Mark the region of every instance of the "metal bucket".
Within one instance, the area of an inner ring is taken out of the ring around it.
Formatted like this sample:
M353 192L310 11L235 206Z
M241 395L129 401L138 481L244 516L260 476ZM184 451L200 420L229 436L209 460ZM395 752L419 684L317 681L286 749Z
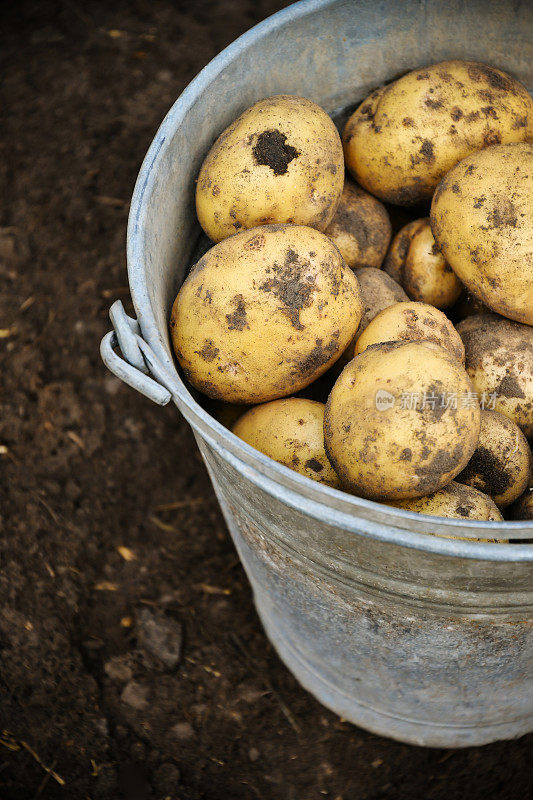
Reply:
M532 728L532 651L527 619L533 604L531 580L533 545L480 543L467 538L533 538L533 523L481 523L431 518L383 506L319 485L270 460L231 434L197 403L175 368L167 330L169 311L199 234L194 209L194 186L199 167L214 138L242 111L258 99L277 93L301 94L316 101L330 113L353 104L381 82L417 66L453 57L490 62L531 84L533 65L530 6L525 2L378 0L306 0L278 13L237 40L204 69L170 109L148 152L136 185L129 218L128 243L129 282L139 323L127 318L119 302L110 311L115 329L102 340L102 359L115 374L160 404L173 400L192 427L236 547L253 588L257 609L268 635L290 670L322 703L350 721L379 734L419 745L460 747L520 736ZM460 535L468 540L442 538ZM124 358L113 351L119 345Z

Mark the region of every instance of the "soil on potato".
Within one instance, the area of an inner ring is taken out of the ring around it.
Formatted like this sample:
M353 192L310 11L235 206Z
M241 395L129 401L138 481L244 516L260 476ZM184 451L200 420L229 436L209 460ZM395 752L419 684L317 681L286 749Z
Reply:
M248 587L190 431L173 407L157 408L107 373L98 356L99 339L109 329L108 306L119 297L129 306L124 251L128 203L140 163L158 125L172 102L205 63L243 31L285 4L274 0L103 3L19 2L4 21L1 54L2 128L0 250L1 294L1 380L0 451L1 485L0 620L0 800L52 799L207 800L256 798L293 800L407 798L525 798L530 764L526 740L461 751L422 750L376 737L339 720L303 691L275 656L259 624Z

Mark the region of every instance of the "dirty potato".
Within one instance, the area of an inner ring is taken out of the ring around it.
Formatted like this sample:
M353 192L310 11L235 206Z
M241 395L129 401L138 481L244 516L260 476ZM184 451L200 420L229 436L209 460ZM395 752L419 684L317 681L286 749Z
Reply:
M408 224L396 236L384 264L384 270L402 286L411 299L430 304L440 309L445 309L454 305L460 296L463 286L436 246L428 219L420 219Z
M449 398L472 392L472 385L462 365L446 350L431 342L388 342L374 345L355 357L345 368L335 384L327 403L324 423L326 452L342 482L357 495L374 500L396 500L422 496L439 489L448 483L466 466L476 448L480 425L480 410L476 401L466 406L449 402Z
M287 398L260 405L246 412L233 426L233 432L253 447L279 463L284 465L307 477L335 488L340 488L340 482L324 451L324 404L307 399Z
M337 129L330 118L319 106L305 98L287 95L277 95L260 101L248 109L223 132L212 146L200 170L196 192L196 208L200 225L215 243L240 231L264 224L291 222L324 231L333 218L344 185L344 165L342 147Z
M465 350L461 338L452 324L445 314L432 306L425 303L411 302L404 302L392 305L380 312L369 324L357 340L355 347L355 354L361 353L371 345L379 343L397 341L412 341L423 340L432 342L445 348L463 365L465 358Z
M407 255L412 239L416 233L424 227L427 220L424 218L412 220L412 221L404 225L393 238L383 264L383 270L398 283L401 285Z
M200 259L181 287L171 313L171 336L177 358L186 376L195 387L212 398L238 404L258 403L289 395L308 385L331 366L353 338L361 317L360 292L355 274L346 267L338 250L326 236L308 227L291 225L269 225L240 233L217 244Z
M346 164L352 175L365 189L383 200L401 205L411 205L430 198L440 179L456 164L471 153L493 144L528 141L533 128L533 101L525 87L512 77L496 68L478 63L455 60L420 68L371 93L348 120L343 135L343 140Z
M354 338L334 366L340 375L340 370L353 358L357 339L376 315L384 309L394 304L402 302L408 302L409 299L401 287L389 276L380 269L374 268L364 268L356 270L356 275L360 287L363 310L358 329Z
M412 299L430 304L439 309L447 309L454 305L462 292L463 286L437 247L428 220L424 227L414 235L407 256L403 276L402 285L406 292Z
M456 326L465 346L466 362L466 369L480 398L484 399L484 404L512 419L522 430L528 439L533 436L533 327L508 320L495 314L472 315Z
M326 235L337 245L347 265L353 268L380 268L391 238L391 223L387 212L382 203L348 178L346 178L342 195L333 219L325 231Z
M428 495L414 499L391 502L389 505L402 509L432 516L485 521L502 521L503 517L498 508L491 498L477 489L453 481L445 487ZM448 537L452 538L463 538L461 537Z
M360 286L363 308L363 312L357 333L359 336L376 315L386 308L400 302L408 302L409 298L400 285L381 270L370 268L358 269L356 275Z
M489 148L466 158L445 176L436 190L431 207L431 224L437 245L453 270L474 296L491 309L512 320L533 325L533 144L519 143Z
M457 482L477 489L492 498L499 508L504 508L519 498L528 486L531 478L532 460L531 451L523 433L513 421L497 412L489 410L482 410L480 436L476 449L466 468L456 478Z

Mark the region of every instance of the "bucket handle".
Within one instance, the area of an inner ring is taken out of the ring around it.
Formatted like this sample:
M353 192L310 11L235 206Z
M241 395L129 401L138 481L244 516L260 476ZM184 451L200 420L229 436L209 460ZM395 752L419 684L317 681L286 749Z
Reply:
M163 406L169 403L172 398L172 394L168 387L171 383L171 378L167 374L165 369L158 360L153 351L142 337L140 327L137 320L127 316L121 301L117 300L110 308L109 315L114 329L106 334L103 338L100 345L100 354L105 365L115 376L157 404ZM123 358L115 352L115 348L120 348Z

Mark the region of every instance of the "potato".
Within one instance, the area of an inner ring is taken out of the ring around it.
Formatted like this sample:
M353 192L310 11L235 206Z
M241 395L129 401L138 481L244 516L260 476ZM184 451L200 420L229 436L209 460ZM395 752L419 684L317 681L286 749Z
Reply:
M335 384L327 402L324 425L326 453L344 485L356 494L375 500L396 500L421 496L437 490L448 483L466 466L474 451L479 437L480 411L477 401L463 403L461 398L472 391L472 385L462 365L448 351L433 342L388 342L374 345L355 357L345 368Z
M383 270L398 283L401 285L407 255L412 240L415 234L424 227L427 221L424 217L412 221L403 226L394 237L391 243L390 247L383 264Z
M233 426L233 432L253 447L278 462L309 478L336 488L340 488L340 482L324 451L324 404L310 400L297 398L286 398L260 405L246 412Z
M386 209L379 201L348 178L346 178L342 195L333 219L325 231L326 235L337 245L347 265L353 268L380 268L391 239L391 223Z
M468 317L456 326L465 346L466 360L466 369L479 396L491 410L495 410L507 416L517 424L528 438L533 437L533 328L505 319L494 314L483 314Z
M531 137L533 122L533 101L525 87L513 78L498 69L478 63L455 60L420 68L373 92L356 110L347 122L343 135L345 159L348 169L361 186L382 200L402 205L410 205L430 199L439 180L456 164L471 153L493 144L527 141Z
M438 249L431 231L429 220L421 219L408 224L404 229L400 230L394 240L398 242L389 252L384 268L404 289L411 299L429 304L443 310L454 305L460 296L463 286Z
M524 493L509 509L509 519L519 521L524 520L526 521L533 520L533 488L528 488Z
M436 189L431 208L431 224L437 245L453 270L474 296L491 309L515 321L533 325L533 144L519 143L492 147L468 157L447 174Z
M391 502L389 505L406 510L428 515L460 519L466 519L486 521L502 521L503 517L498 508L491 498L477 489L453 481L445 487L428 495L414 499ZM452 538L464 538L462 537L448 537Z
M446 349L459 361L464 365L465 351L461 338L454 327L445 314L432 306L424 303L412 302L403 302L390 306L379 313L368 325L356 342L355 349L355 354L361 353L371 345L379 343L395 341L413 341L422 340L434 342Z
M532 460L531 450L523 433L513 421L499 413L489 410L482 410L480 436L475 452L465 469L456 477L457 482L477 489L492 498L499 508L504 508L517 499L527 488L531 478Z
M363 312L357 333L359 336L376 315L386 308L396 303L403 302L408 302L409 298L399 284L381 270L368 268L357 270L356 275L360 287L363 306Z
M263 224L292 222L324 231L331 222L343 190L344 178L344 162L339 134L331 119L319 106L305 98L287 95L277 95L260 101L249 108L222 133L212 146L200 170L196 192L196 208L200 225L213 241L218 242L239 231Z
M407 302L409 299L401 287L391 278L380 269L372 268L362 268L355 271L360 286L363 309L362 317L356 335L334 366L333 370L343 371L338 368L343 367L355 356L355 345L358 338L375 316L385 308L400 302Z
M362 312L359 287L354 273L345 265L337 248L326 236L308 227L292 225L268 225L240 233L217 244L197 263L181 287L172 309L170 327L175 352L187 378L198 389L213 398L236 404L248 404L262 402L291 394L306 386L327 370L342 353L355 334Z

